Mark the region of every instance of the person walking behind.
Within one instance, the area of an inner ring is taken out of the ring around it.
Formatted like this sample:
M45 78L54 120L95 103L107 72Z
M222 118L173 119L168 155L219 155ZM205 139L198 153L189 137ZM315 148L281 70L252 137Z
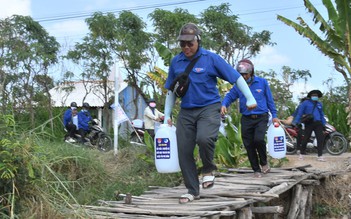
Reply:
M187 193L183 195L179 198L179 203L184 204L200 198L200 182L194 156L195 145L199 145L199 154L203 165L201 170L202 176L202 188L207 189L213 187L215 178L213 171L217 169L213 161L215 149L215 143L218 137L221 118L220 112L221 100L217 86L217 78L220 78L232 84L236 83L238 87L244 94L247 98L246 106L251 109L256 107L256 102L251 93L245 81L237 71L218 55L201 47L201 31L194 23L188 23L183 26L179 32L178 39L182 52L177 55L172 59L165 85L168 90L165 102L165 122L172 126L171 112L174 105L176 96L171 87L175 78L185 71L190 62L196 60L195 66L191 68L189 73L190 83L187 92L181 98L180 111L177 118L176 127L176 131L179 161L182 174Z
M87 135L90 131L90 123L92 119L91 115L89 111L90 105L86 102L84 102L82 108L82 109L78 114L78 125L79 127L78 132L81 137L80 142L89 146L92 146L90 142L85 139L86 133Z
M299 159L302 160L303 160L303 156L301 154L301 144L304 131L305 127L304 128L304 124L300 124L297 131L296 144L297 151L297 155L299 155ZM299 109L302 102L309 99L308 97L302 97L299 104L291 116L290 116L285 120L281 120L279 121L285 125L292 125L292 123L297 114L298 110Z
M148 99L148 106L145 108L144 113L144 123L145 129L150 135L153 139L155 136L155 122L159 122L163 120L164 114L160 112L156 109L156 102L154 99L150 99L149 101Z
M262 172L265 174L271 170L267 158L267 151L266 147L265 136L267 129L267 124L269 120L269 116L268 112L270 112L272 116L272 123L279 122L277 116L277 112L271 91L268 83L266 79L254 75L254 65L249 59L244 59L239 61L236 68L246 81L251 91L257 102L257 107L252 110L247 109L246 106L247 99L236 85L227 93L222 102L221 114L224 115L227 113L227 109L235 100L239 99L241 118L241 132L243 143L247 151L248 158L254 173L254 177L258 178L262 177Z
M67 132L64 138L65 141L69 143L73 143L77 141L74 140L75 135L77 131L77 127L78 123L74 123L74 122L73 118L77 118L75 117L77 114L77 103L75 102L71 102L70 107L65 112L63 116L63 120L64 126ZM77 121L76 119L75 121Z
M301 145L301 155L306 154L306 148L309 138L314 130L316 137L317 141L317 145L318 155L317 160L323 162L326 160L323 156L323 148L324 136L323 131L326 124L325 116L324 115L322 103L318 101L322 96L322 92L319 90L312 90L307 95L310 99L306 100L302 102L298 110L297 114L292 123L295 126L303 122L305 126L304 135ZM303 121L303 115L308 117L311 119Z

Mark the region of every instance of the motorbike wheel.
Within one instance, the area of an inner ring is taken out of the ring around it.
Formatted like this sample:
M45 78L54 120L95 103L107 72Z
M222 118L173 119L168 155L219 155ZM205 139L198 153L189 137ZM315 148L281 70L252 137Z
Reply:
M294 138L286 137L286 154L290 155L295 154L297 150L296 139Z
M99 137L97 141L97 145L99 150L105 152L110 151L113 147L112 140L110 136L106 135L103 135L99 136Z
M135 132L134 131L131 135L130 140L132 142L140 143L144 143L142 142L143 140L143 139L140 135L140 137L142 141L140 141L140 140Z
M345 152L348 148L348 143L346 139L342 134L338 132L333 132L335 133L330 134L330 136L327 136L325 142L325 148L329 154L334 155L339 155Z

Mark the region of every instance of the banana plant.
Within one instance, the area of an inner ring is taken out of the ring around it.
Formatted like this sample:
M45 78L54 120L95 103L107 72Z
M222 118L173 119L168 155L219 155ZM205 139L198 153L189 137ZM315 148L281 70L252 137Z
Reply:
M216 149L215 154L216 163L224 167L229 168L235 168L243 166L248 166L248 163L246 151L243 146L241 138L240 124L238 129L231 121L234 121L238 119L233 119L228 117L225 122L227 124L225 127L226 137L221 133L219 134L219 138L216 144Z
M143 160L149 164L153 164L155 163L154 160L154 142L153 137L149 136L151 135L146 131L145 130L144 137L144 142L146 146L146 152L142 154L139 154L139 158Z
M307 9L313 16L312 20L315 24L319 25L319 29L322 34L317 34L305 21L301 16L296 19L300 22L296 23L285 17L278 15L276 18L294 29L302 36L309 39L310 43L314 46L323 54L333 60L335 70L342 74L348 86L348 104L347 108L348 116L346 117L349 127L351 124L351 88L350 90L351 67L351 9L349 0L323 0L322 2L326 9L328 17L325 19L309 0L304 0L304 4Z

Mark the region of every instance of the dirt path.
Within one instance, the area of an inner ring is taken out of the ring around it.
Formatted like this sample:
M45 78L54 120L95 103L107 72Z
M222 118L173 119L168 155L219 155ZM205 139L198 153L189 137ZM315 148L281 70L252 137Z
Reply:
M345 170L347 169L351 171L351 153L344 153L340 155L336 156L331 155L326 153L322 155L325 157L326 162L323 162L317 161L317 154L311 154L305 155L303 160L297 159L300 157L297 155L287 155L288 160L289 158L289 163L284 165L284 167L290 167L306 165L310 164L313 167L310 167L314 169L325 170Z

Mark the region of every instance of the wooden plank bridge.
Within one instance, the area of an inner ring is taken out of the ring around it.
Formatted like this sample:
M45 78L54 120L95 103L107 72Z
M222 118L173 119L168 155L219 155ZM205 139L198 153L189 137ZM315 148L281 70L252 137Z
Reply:
M154 187L139 196L123 195L125 200L119 201L99 201L99 206L84 205L76 207L84 210L89 217L98 219L109 218L144 218L148 219L175 218L182 218L193 219L197 218L224 219L248 219L257 214L267 215L270 218L309 218L311 212L313 187L319 184L322 179L333 173L313 170L309 170L310 165L290 168L272 168L271 172L265 175L261 178L254 178L251 169L228 169L228 173L218 173L213 188L200 191L201 199L185 204L179 204L178 199L180 195L186 193L184 185L170 188L162 187Z

